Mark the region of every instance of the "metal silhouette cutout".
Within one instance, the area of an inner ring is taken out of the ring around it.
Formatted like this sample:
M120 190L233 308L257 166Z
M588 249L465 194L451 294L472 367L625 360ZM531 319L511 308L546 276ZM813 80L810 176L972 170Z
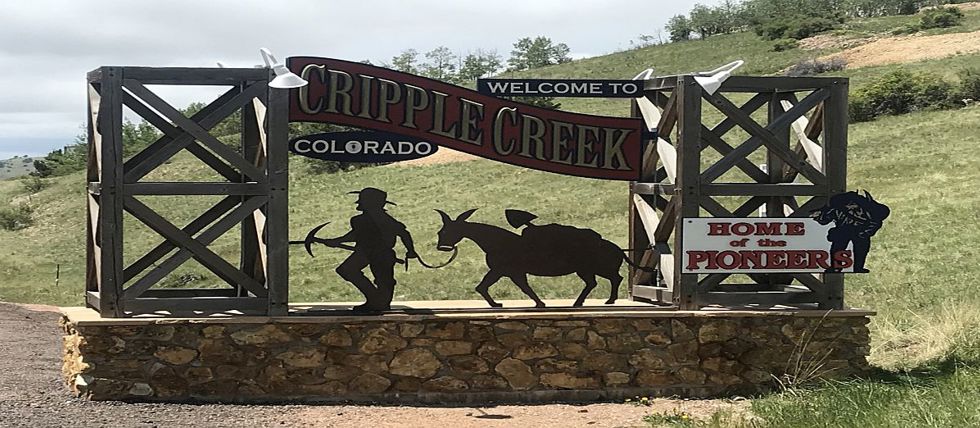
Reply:
M487 289L504 277L511 279L540 309L546 305L529 286L527 276L560 276L576 273L586 285L572 306L582 306L587 296L597 285L597 276L607 279L611 286L609 299L604 303L613 304L617 300L619 286L623 278L619 273L623 261L638 267L626 257L623 250L593 230L558 224L535 225L531 222L537 217L533 214L518 210L505 210L507 221L515 228L525 227L520 234L492 225L466 221L477 209L471 209L453 219L443 211L437 209L443 224L439 231L437 249L444 251L453 251L462 239L469 239L478 245L486 254L486 264L489 270L475 289L491 307L500 308L501 304L493 300Z
M865 191L863 197L859 192L851 191L832 196L826 206L811 212L810 216L819 223L825 225L833 222L835 226L829 230L827 238L831 245L829 254L834 255L841 251L845 251L849 243L853 244L854 273L868 273L865 264L871 245L870 239L882 227L884 220L890 215L890 210L886 205L874 200L871 194ZM827 272L840 272L840 269L828 269Z
M311 230L303 244L312 257L311 243L319 243L330 247L346 249L353 252L335 270L344 279L354 285L365 297L365 303L352 309L358 312L376 312L390 309L396 283L394 276L394 267L395 263L404 264L408 269L408 259L418 258L412 238L405 225L395 219L385 210L385 205L396 205L387 200L387 193L379 189L369 187L350 193L357 194L356 209L362 213L350 219L351 230L342 236L330 239L316 238L316 234L326 223ZM396 257L394 249L397 238L401 240L407 251L404 260ZM369 279L362 271L369 267L375 280Z
M379 189L369 187L349 194L357 194L356 209L362 213L350 219L351 230L343 236L332 238L319 238L315 235L330 222L324 223L311 229L303 241L290 241L290 244L303 245L309 255L313 256L312 244L321 244L331 248L345 249L353 252L335 270L344 279L353 284L365 297L365 303L352 309L356 312L377 312L389 310L393 299L396 282L394 275L394 264L403 264L408 271L409 260L415 258L424 268L437 269L447 266L455 260L457 252L453 253L447 261L438 265L429 265L416 253L413 240L405 225L393 218L385 209L385 205L398 205L387 200L387 193ZM401 239L403 245L406 249L405 258L400 258L395 255L394 247L397 239ZM370 268L374 281L370 280L363 272L366 267Z

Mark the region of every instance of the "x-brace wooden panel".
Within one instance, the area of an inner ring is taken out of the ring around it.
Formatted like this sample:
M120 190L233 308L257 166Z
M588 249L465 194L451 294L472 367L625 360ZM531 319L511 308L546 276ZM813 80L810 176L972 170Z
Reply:
M829 92L825 90L817 90L810 94L788 111L781 115L767 126L763 127L724 97L718 94L710 95L705 94L705 99L729 117L735 120L740 127L751 135L750 139L744 142L702 173L701 182L709 183L714 181L730 169L740 160L745 158L759 147L765 145L770 152L780 157L791 167L796 169L815 185L826 185L826 176L790 150L783 148L779 140L774 134L776 130L787 127L794 121L823 101L829 96Z
M247 217L268 200L263 196L256 196L249 199L195 238L185 231L178 228L141 202L130 196L126 196L124 206L126 211L158 233L181 248L175 255L159 265L143 278L126 290L127 297L136 297L175 269L191 257L216 274L230 285L243 287L257 297L266 297L268 293L264 286L236 268L206 247L209 244Z
M86 302L105 316L126 316L143 312L194 314L228 311L253 314L287 315L288 277L287 197L288 169L285 141L288 137L288 91L269 89L268 82L273 75L266 69L222 69L105 67L88 74L90 120L89 138ZM176 226L136 198L140 195L220 195L222 199L182 228ZM142 182L141 179L185 148L225 180L217 182ZM188 118L144 85L228 85L233 86L201 110ZM177 289L151 288L192 257L232 288ZM161 131L163 136L124 162L122 155L122 108L126 106ZM127 266L123 265L122 227L125 211L160 235L163 241ZM207 247L237 225L241 225L241 258L235 267ZM218 140L210 130L237 111L242 110L241 150Z
M151 154L145 162L158 165L172 157L177 151L194 143L195 139L236 168L253 181L258 182L266 182L265 174L246 160L238 153L219 141L205 129L205 125L209 129L243 105L264 92L266 88L265 83L254 83L223 105L215 107L216 114L207 116L208 118L217 117L217 113L223 113L221 119L204 125L187 117L136 80L124 79L124 85L126 89L161 114L166 119L174 123L177 127L167 126L160 130L173 140L155 154ZM127 182L138 180L137 174L127 174ZM134 170L141 171L148 168L142 163L135 166ZM214 158L208 158L204 163L214 163Z

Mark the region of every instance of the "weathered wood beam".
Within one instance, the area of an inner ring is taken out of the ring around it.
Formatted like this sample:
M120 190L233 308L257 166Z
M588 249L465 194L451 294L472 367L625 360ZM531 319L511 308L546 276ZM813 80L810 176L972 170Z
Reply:
M771 131L788 126L791 122L828 97L828 91L818 91L809 95L787 112L779 117L764 128L726 99L715 94L705 96L709 101L725 114L737 121L739 126L746 130L752 137L737 147L713 165L706 169L701 175L702 182L712 182L733 167L737 162L750 154L759 147L766 144L768 149L784 159L791 165L802 172L813 184L822 185L826 183L826 177L792 152L780 146L779 141Z
M128 195L244 195L264 195L268 193L269 185L261 183L243 183L179 182L141 182L124 185L124 192Z
M180 138L187 133L179 129L155 113L134 96L128 93L124 93L124 104L167 136L174 140ZM187 150L227 180L232 181L236 179L239 174L232 168L219 159L219 158L195 142L186 145Z
M241 202L238 198L230 197L223 198L223 199L186 225L182 231L189 235L195 235L205 227L218 219ZM170 252L177 247L174 243L168 240L162 242L124 269L124 281L128 282L144 271ZM127 288L126 293L132 294Z
M220 157L256 182L262 182L265 178L265 173L247 161L238 153L221 142L200 125L187 117L136 80L127 79L123 81L126 88L180 128L191 135Z
M193 239L202 245L208 245L221 236L228 230L267 202L267 198L262 196L255 196L241 204ZM181 246L181 250L158 265L126 290L126 298L135 298L154 285L194 255L190 250ZM180 240L174 244L180 245ZM259 295L267 294L262 291Z

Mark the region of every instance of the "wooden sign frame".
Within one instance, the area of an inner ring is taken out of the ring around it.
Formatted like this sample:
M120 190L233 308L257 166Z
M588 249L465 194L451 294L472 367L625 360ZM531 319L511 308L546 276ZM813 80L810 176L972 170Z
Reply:
M288 315L288 135L290 92L267 87L274 75L267 69L103 67L88 73L87 264L85 303L109 318L151 313L161 316L253 315L281 316ZM798 217L824 205L830 196L846 191L847 102L848 82L846 78L731 77L715 95L705 93L690 74L645 80L645 96L633 102L632 117L643 119L650 130L657 129L662 137L645 142L640 179L630 183L629 238L632 258L648 269L630 269L631 298L662 303L684 310L695 310L709 305L767 307L782 305L807 305L830 309L843 309L843 274L752 274L752 284L722 284L728 274L684 274L673 255L683 251L683 217L745 217L764 205L770 215ZM224 196L222 200L185 226L173 225L138 199L150 195ZM146 85L217 85L231 88L199 112L188 118L148 89ZM181 150L187 150L226 180L221 182L149 182L141 180ZM192 257L227 283L228 288L182 289L153 288L172 270ZM161 130L163 137L124 162L122 137L124 105ZM163 242L126 267L123 261L123 212L127 212L161 236ZM242 111L241 152L225 146L207 131L235 111ZM241 261L232 266L206 247L240 223ZM704 101L724 114L724 120L710 128L703 123ZM726 134L737 126L751 137L735 146L725 141ZM760 147L766 149L766 173L746 157ZM749 181L718 183L718 179L736 168L749 177ZM710 147L722 154L719 161L702 166L702 150ZM714 198L742 196L748 200L731 209ZM739 107L725 93L748 93L750 99ZM756 122L750 115L764 106L768 109L766 124ZM797 183L797 176L808 180L810 184Z

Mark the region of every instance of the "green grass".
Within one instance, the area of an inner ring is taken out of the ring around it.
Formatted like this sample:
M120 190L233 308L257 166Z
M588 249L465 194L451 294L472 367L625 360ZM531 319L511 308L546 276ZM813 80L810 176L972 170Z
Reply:
M914 15L859 19L852 20L845 23L842 29L834 33L851 37L864 37L891 33L891 31L909 26L910 25L919 25L922 13ZM980 10L963 11L964 17L963 21L960 25L944 28L935 28L922 31L915 35L930 35L980 31Z

